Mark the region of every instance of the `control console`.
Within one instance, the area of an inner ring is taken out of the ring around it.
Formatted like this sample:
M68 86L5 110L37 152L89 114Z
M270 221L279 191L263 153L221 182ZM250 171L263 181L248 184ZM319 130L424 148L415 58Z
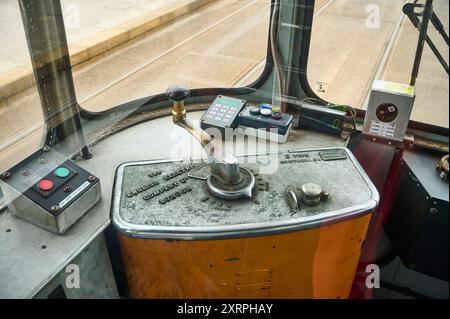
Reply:
M145 233L147 237L170 239L184 239L221 238L280 231L292 228L318 225L371 212L378 202L378 193L349 150L341 148L310 150L290 150L277 154L239 157L241 164L255 176L256 181L250 197L229 200L217 196L207 187L208 169L209 164L199 161L154 161L125 163L117 169L113 197L113 222L120 231L132 236L141 236ZM266 166L258 162L274 164L273 171L268 172Z
M101 199L101 188L99 179L54 150L47 148L43 148L9 170L0 175L1 185L7 205L13 215L57 234L62 234L68 229Z

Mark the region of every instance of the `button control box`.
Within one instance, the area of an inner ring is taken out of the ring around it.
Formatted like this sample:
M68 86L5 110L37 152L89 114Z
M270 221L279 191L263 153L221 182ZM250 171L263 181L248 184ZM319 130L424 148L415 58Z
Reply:
M0 174L0 184L4 194L8 208L14 216L39 226L57 234L62 234L68 229L101 199L101 189L99 179L83 169L67 158L54 150L46 148L38 151L9 170Z
M240 128L243 134L274 141L281 143L285 143L289 135L293 120L292 115L281 113L278 107L267 104L262 104L259 106L248 106L246 101L234 98L218 95L201 119L200 124L201 128L216 137L217 131L220 132L222 138L226 138L228 133L235 134L232 132L228 132L227 129L233 129Z
M415 99L415 87L404 84L377 80L373 84L362 130L365 135L376 137L397 142L403 142L407 129L413 106Z
M237 120L238 116L241 111L246 105L246 101L220 95L216 97L216 98L210 106L204 115L201 120L201 128L205 130L210 128L214 128L218 129L221 133L224 138L225 135L225 129L230 128L236 128L238 124L237 125Z
M285 113L282 113L266 107L260 107L260 112L258 113L254 107L246 107L239 115L238 119L239 127L244 128L245 134L252 135L252 132L257 134L258 137L264 136L268 139L281 143L285 143L289 135L293 120L293 116ZM255 130L248 130L247 128L257 129ZM260 130L264 130L266 132L261 132Z

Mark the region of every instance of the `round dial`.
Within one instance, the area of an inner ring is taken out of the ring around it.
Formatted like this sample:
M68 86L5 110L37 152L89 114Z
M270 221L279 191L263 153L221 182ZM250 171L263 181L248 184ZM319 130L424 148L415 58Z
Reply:
M394 121L397 117L399 112L397 106L391 103L384 103L380 105L379 105L376 111L377 118L381 121L386 123Z

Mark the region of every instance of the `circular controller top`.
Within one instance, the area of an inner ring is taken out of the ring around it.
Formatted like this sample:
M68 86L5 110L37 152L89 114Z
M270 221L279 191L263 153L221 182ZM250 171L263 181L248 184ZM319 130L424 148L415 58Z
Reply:
M253 189L255 184L255 178L252 172L244 168L240 167L240 171L241 177L239 183L230 185L223 182L219 179L213 175L210 175L207 180L207 187L211 194L219 198L227 200L234 200L242 198L251 198Z

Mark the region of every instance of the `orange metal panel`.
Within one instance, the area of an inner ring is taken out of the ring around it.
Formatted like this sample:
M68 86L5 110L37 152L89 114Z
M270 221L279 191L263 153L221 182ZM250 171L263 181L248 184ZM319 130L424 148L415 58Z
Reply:
M135 298L348 298L359 258L362 243L365 237L371 214L367 214L361 217L317 228L282 234L234 239L182 241L166 240L138 239L120 235L120 241L129 287L130 297Z

